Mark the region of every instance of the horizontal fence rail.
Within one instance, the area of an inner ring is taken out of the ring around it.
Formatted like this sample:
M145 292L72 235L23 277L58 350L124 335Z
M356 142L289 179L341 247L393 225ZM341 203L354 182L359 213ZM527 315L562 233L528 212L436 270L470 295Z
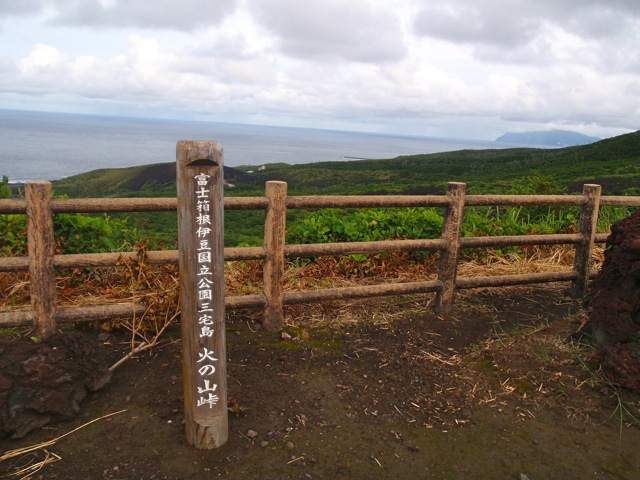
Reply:
M350 208L379 208L420 207L447 207L450 202L442 195L374 195L370 196L295 196L287 197L286 204L288 208L297 209ZM50 201L52 213L90 213L175 211L177 207L177 198L120 198L94 199L90 198L70 199L54 199ZM585 197L577 195L466 195L465 206L583 206ZM264 210L269 206L268 197L225 197L224 202L225 210ZM633 207L640 207L640 196L601 196L600 206ZM0 199L0 214L27 214L27 201L23 199Z
M264 278L262 294L228 296L225 300L226 308L263 308L263 327L272 331L282 327L282 307L286 305L341 299L407 294L436 293L435 310L445 315L450 311L454 290L552 282L571 282L573 295L583 295L589 278L595 273L590 270L593 244L606 241L607 234L596 234L595 229L599 208L603 206L640 207L640 197L602 196L599 185L584 185L583 195L465 195L465 184L450 183L446 195L287 196L285 182L267 182L265 197L224 197L224 210L265 210L265 247L224 248L224 261L247 260L263 261ZM49 182L31 182L26 185L26 199L0 199L0 214L27 214L35 219L28 223L29 257L0 257L0 272L30 272L32 310L0 311L0 326L32 325L43 338L55 330L56 323L104 320L142 314L146 310L144 305L133 303L106 304L84 307L56 307L55 302L55 275L51 278L51 272L59 269L114 266L123 259L136 260L137 252L56 255L46 250L51 242L53 214L65 213L157 212L177 210L177 198L52 199ZM441 238L433 239L285 245L286 209L359 208L399 208L403 207L437 207L445 209L445 220ZM440 252L437 280L303 291L284 291L284 273L285 259L334 255L367 254L417 251ZM463 208L487 206L560 206L581 208L579 234L562 234L474 237L460 237ZM460 278L455 274L460 249L534 245L561 245L575 245L576 255L573 269L563 272ZM158 265L178 263L178 250L146 252L146 263Z

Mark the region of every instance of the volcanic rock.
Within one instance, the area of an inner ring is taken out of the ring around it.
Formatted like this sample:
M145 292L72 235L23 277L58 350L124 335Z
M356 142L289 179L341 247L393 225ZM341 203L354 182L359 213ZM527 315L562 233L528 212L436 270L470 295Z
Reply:
M97 340L82 334L70 333L54 335L40 342L35 342L25 339L0 342L0 437L21 438L33 429L39 428L53 421L73 419L80 410L79 404L89 391L95 391L101 388L109 381L111 376L106 359L100 349Z
M603 370L612 382L640 393L640 210L626 218L615 223L611 228L611 233L607 239L603 267L590 287L589 317L585 329L595 339L603 354Z

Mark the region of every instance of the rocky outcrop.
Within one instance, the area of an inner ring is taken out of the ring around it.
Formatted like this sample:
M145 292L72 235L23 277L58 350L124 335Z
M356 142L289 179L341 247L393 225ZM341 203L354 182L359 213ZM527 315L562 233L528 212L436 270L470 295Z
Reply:
M20 438L35 428L39 428L55 420L67 420L73 418L80 410L80 401L91 391L98 390L109 381L111 375L105 358L96 340L86 335L73 333L54 335L38 343L28 340L20 340L0 342L0 436L5 437Z
M607 238L604 265L590 288L591 299L589 307L589 317L584 330L591 334L601 349L603 356L602 367L611 382L640 393L640 210L629 217L614 224L611 229L611 235Z

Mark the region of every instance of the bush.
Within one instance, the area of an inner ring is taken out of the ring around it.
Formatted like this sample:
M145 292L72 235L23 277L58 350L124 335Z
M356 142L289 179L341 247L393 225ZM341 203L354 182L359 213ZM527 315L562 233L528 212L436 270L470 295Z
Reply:
M465 216L462 229L464 236L503 236L576 232L579 218L579 208L529 207L511 207L507 208L491 207L484 208L465 208Z
M92 216L85 214L60 214L54 216L54 235L56 242L56 253L98 253L122 250L124 246L136 242L138 235L136 229L129 226L126 219L118 220L112 218L107 215L99 216ZM5 214L0 216L0 229L3 233L0 237L0 256L18 256L27 255L27 219L25 214ZM0 186L0 198L9 198L12 194L11 189L8 185L8 178L3 176Z
M435 209L419 208L394 208L390 209L367 209L355 210L325 209L310 214L306 217L293 222L288 228L287 239L288 243L306 243L364 242L397 239L413 239L436 238L440 236L443 222L442 216Z

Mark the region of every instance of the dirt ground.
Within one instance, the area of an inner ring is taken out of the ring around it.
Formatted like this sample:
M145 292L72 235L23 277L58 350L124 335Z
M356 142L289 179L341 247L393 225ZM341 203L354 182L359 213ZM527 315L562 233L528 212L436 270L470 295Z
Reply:
M36 444L58 436L101 416L125 410L79 429L46 450L61 457L28 479L337 479L408 478L431 479L637 479L640 466L639 398L612 387L597 369L597 354L590 345L567 339L582 321L578 303L564 296L559 287L545 286L467 292L456 297L454 313L445 320L430 313L429 297L392 299L348 306L354 311L375 312L349 322L319 322L296 318L286 330L290 337L260 331L254 315L230 313L227 322L228 360L228 386L231 407L228 442L218 450L200 451L186 444L184 435L179 330L169 331L162 346L134 358L115 371L109 385L84 399L80 416L72 422L52 424L18 441L0 440L0 451ZM114 362L129 350L125 334L112 334L102 342ZM0 463L2 473L14 472L17 466L44 458L40 451Z

